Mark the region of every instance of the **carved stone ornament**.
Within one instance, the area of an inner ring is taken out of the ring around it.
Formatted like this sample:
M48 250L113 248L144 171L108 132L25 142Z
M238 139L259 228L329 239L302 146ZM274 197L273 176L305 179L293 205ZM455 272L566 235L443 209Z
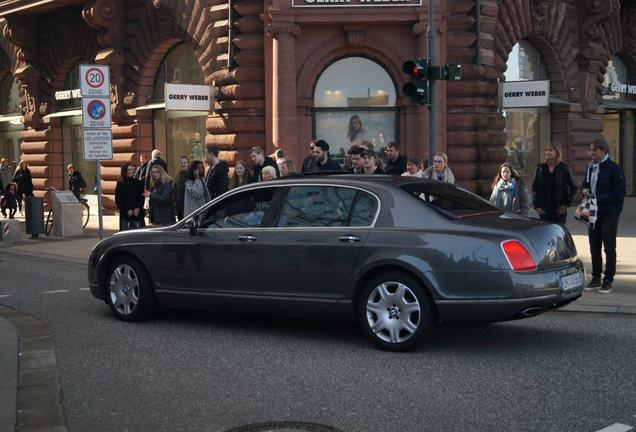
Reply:
M631 52L636 55L636 2L629 2L627 6L623 10L621 14L622 16L622 24L623 34L625 49Z
M414 36L419 36L425 29L424 23L418 22L412 26L412 32Z
M297 24L289 22L274 22L267 25L266 30L267 34L271 37L276 38L282 34L290 34L296 37L300 36L301 32L301 27Z
M592 42L597 42L603 35L602 25L608 18L616 16L620 10L620 0L585 0L585 5L587 12L586 16L587 16L581 26L581 34L582 40Z
M353 25L349 26L343 26L346 33L348 44L350 48L357 48L361 46L363 41L365 37L366 30L366 26L358 26Z
M550 31L550 27L553 21L554 14L556 5L554 0L535 0L532 9L532 14L534 22L534 30L538 33L546 34Z
M82 13L83 19L91 26L101 31L98 37L99 44L103 46L116 46L120 44L121 36L121 16L123 12L122 8L123 6L121 0L92 0L85 5Z

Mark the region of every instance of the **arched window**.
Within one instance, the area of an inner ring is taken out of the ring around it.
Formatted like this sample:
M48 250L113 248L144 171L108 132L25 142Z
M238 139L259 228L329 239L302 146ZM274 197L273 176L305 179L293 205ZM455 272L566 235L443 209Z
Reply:
M163 154L162 158L167 162L169 174L173 176L179 171L179 159L183 156L188 156L189 160L203 160L206 131L205 124L208 112L186 111L166 111L162 109L155 109L153 112L154 148L159 149ZM165 83L201 85L205 84L204 74L193 49L190 45L184 43L176 46L167 53L160 65L155 80L153 92L150 99L154 101L163 101L165 97Z
M323 139L330 144L330 152L340 163L345 159L347 151L352 144L359 144L363 141L369 141L380 154L385 146L396 138L396 92L394 82L384 68L374 61L360 57L348 57L332 63L321 75L316 85L314 95L314 136L318 139Z
M63 89L72 91L64 95L65 99L60 100L60 109L64 110L69 109L76 109L81 108L81 97L79 92L73 92L73 90L80 89L80 81L79 74L80 64L91 62L79 61L70 70L66 77Z
M512 109L508 108L503 112L506 122L505 128L506 138L507 161L517 170L527 184L531 182L535 167L543 158L543 148L550 140L550 124L551 116L550 109L546 107ZM505 75L506 81L547 80L549 76L543 58L536 48L528 40L522 40L513 47L508 59Z
M151 96L151 100L164 100L165 96L165 90L164 85L166 82L174 84L186 84L203 85L205 82L202 69L200 65L193 49L188 44L180 44L171 49L165 56L160 65L155 80L153 92Z

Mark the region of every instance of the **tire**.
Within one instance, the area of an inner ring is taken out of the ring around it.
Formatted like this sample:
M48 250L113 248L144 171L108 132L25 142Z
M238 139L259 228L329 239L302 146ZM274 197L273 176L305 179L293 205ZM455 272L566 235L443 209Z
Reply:
M132 257L125 256L116 258L111 264L107 273L105 281L106 300L114 316L123 321L131 322L147 320L155 316L157 304L151 279L146 270L141 263Z
M382 349L392 351L407 351L416 347L424 341L432 336L436 321L432 301L420 282L411 276L400 272L386 272L374 277L366 283L358 298L358 318L362 330L371 341Z
M84 201L82 202L83 208L83 228L86 228L90 218L90 209L89 205L85 202Z
M48 210L50 211L48 212L45 224L45 233L47 236L50 235L51 232L53 227L53 212L52 210Z

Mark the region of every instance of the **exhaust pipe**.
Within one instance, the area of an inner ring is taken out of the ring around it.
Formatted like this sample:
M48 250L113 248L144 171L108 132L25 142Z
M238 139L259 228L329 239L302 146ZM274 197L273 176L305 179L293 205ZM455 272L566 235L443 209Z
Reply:
M532 317L541 314L545 310L541 307L532 307L524 310L520 313L525 317Z

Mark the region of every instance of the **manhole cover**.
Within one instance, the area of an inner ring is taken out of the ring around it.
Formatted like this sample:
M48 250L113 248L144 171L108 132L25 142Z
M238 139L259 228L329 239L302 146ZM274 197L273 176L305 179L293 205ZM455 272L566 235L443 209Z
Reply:
M328 426L313 423L301 422L267 422L265 423L261 423L249 425L246 425L231 429L225 432L343 432L338 429Z

